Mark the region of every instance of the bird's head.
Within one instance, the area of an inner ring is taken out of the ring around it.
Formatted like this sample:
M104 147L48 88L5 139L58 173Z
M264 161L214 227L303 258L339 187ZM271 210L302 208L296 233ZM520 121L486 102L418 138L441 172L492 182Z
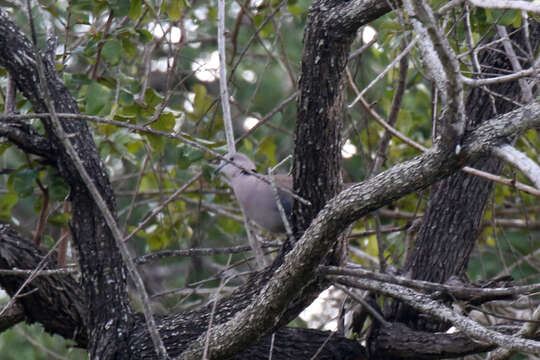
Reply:
M230 180L238 176L251 172L255 172L256 168L255 165L248 156L242 153L236 152L234 153L230 153L224 156L229 161L222 160L218 167L216 168L214 172L223 174Z

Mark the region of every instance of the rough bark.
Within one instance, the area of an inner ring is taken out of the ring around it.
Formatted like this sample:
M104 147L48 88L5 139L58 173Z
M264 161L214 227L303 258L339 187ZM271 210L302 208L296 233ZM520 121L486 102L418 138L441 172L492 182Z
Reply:
M377 342L372 342L370 352L374 358L381 359L391 359L395 358L406 359L434 359L462 357L471 354L492 350L496 346L481 344L461 333L452 334L440 333L432 333L421 331L415 331L400 323L392 323L392 325L376 328L371 336L377 339Z
M24 313L24 320L29 323L39 322L48 333L60 335L68 339L73 339L80 346L86 348L88 344L86 319L87 315L87 308L81 286L67 273L66 275L44 276L38 276L23 290L24 296L19 297L17 301ZM32 242L23 238L7 225L0 225L0 269L35 269L43 257L42 252L37 249ZM15 294L29 275L3 275L0 282L2 288L11 296ZM54 269L56 264L55 257L49 257L46 261L44 269Z

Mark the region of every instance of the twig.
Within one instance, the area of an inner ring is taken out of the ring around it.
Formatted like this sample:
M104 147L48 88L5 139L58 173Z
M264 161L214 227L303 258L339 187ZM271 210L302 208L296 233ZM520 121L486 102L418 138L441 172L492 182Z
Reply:
M273 351L274 347L275 337L275 333L272 333L271 340L271 342L269 352L268 360L272 360Z
M18 326L15 329L19 336L21 336L25 339L31 344L37 348L39 352L43 355L47 354L47 358L51 359L64 360L69 360L69 359L58 354L52 351L48 348L41 342L34 340L29 334L24 331L22 327Z
M472 298L485 297L502 297L507 296L532 294L540 291L540 283L530 285L514 286L506 288L480 288L472 286L460 286L410 279L403 276L395 276L384 273L376 272L365 269L358 265L356 266L341 267L333 266L320 266L319 269L321 273L328 275L336 275L353 277L359 279L367 279L402 286L413 289L425 291L443 291L449 293L457 299L468 300Z
M418 36L412 40L404 50L397 56L392 61L383 71L364 88L348 106L348 108L352 108L363 96L372 86L385 76L387 72L391 70L395 65L397 63L401 60L402 57L406 56L419 39Z
M57 264L60 268L65 266L67 261L67 255L68 243L71 233L69 228L67 224L60 229L61 241L58 251ZM66 199L63 204L63 214L66 215L71 212L71 203Z
M280 111L286 106L297 98L298 94L298 91L296 91L284 100L282 102L266 115L254 126L240 137L236 140L236 144L238 144L250 135L259 127L267 123L267 121L271 119L274 115Z
M520 183L520 182L495 175L468 166L461 169L463 171L473 175L482 177L489 180L512 187L536 196L540 196L540 190L536 189L533 187ZM382 126L395 136L410 146L424 152L428 150L427 148L404 135L396 129L391 126L378 114L370 106L362 96L360 102L370 115Z
M37 272L33 275L34 277L41 276L65 275L70 274L77 273L80 271L75 267L70 267L66 268L47 270L41 270ZM34 273L35 269L0 269L0 275L5 276L25 276L30 275Z
M219 75L220 95L222 108L224 125L227 143L228 152L232 153L236 152L235 148L234 135L231 116L227 79L225 39L225 0L218 0L218 47L220 64Z
M473 87L479 87L483 86L503 83L513 81L525 77L535 76L540 71L537 67L532 67L527 69L515 72L511 74L507 75L503 75L490 78L480 79L472 79L461 75L461 81L466 85Z
M374 36L369 42L365 44L361 47L350 54L348 60L350 61L356 57L360 56L362 54L374 44L377 40L377 36Z
M46 265L46 261L48 258L54 251L60 243L61 239L59 239L48 252L40 261L36 266L36 268L31 271L28 277L19 288L16 292L10 299L6 305L0 310L0 317L12 306L25 288L37 275Z
M122 243L126 242L131 238L163 209L163 208L177 197L181 193L188 187L196 181L202 176L201 171L194 176L180 188L176 191L168 198L161 204L156 208L154 208L151 214L138 224L136 228L128 235L122 239Z
M215 294L209 321L206 336L204 348L202 356L202 359L205 360L209 359L209 349L210 333L213 326L213 323L216 311L220 293L228 281L226 278L222 278L219 286L215 292ZM232 256L229 256L227 264L229 266ZM218 0L223 1L225 0Z
M361 297L357 295L345 287L337 283L334 283L333 286L334 286L342 291L359 303L370 313L372 317L378 321L380 323L385 325L389 325L389 322L384 319L380 313L375 309L366 301Z
M125 218L124 227L124 233L127 232L128 222L130 218L135 205L135 201L137 197L137 191L138 191L145 171L148 161L150 157L150 154L148 154L144 157L141 169L138 174L137 179L135 186L135 191L133 192L127 214ZM160 190L160 194L162 193Z
M268 261L265 257L259 242L255 237L251 230L249 221L246 215L244 210L242 208L243 221L244 221L246 233L248 238L248 242L253 252L257 265L258 269L262 269L268 265Z
M133 260L139 265L169 257L205 256L209 256L221 254L235 254L250 251L251 247L248 245L242 245L240 246L236 246L224 248L195 248L180 250L164 250L137 257ZM274 248L280 246L278 242L264 242L260 244L262 248Z
M512 65L512 69L517 72L523 70L518 60L508 35L508 33L505 27L497 24L496 28L499 35L503 40L503 44L507 57ZM525 79L519 79L519 84L521 89L522 95L522 101L525 103L529 103L534 100L531 87Z
M319 347L316 352L310 359L311 360L316 360L328 342L333 336L335 333L336 332L331 332L327 338L325 340Z
M408 56L404 55L399 62L399 72L397 84L392 101L391 109L388 116L388 124L392 127L394 127L397 121L403 98L405 92L408 67ZM391 139L392 135L388 129L385 129L376 153L376 157L371 172L372 175L377 174L381 169L386 159L387 149ZM404 50L407 48L405 39L404 41L403 39L401 45ZM347 77L350 78L350 73L347 68Z
M274 178L274 173L273 175L274 168L268 167L268 174L270 181L271 188L273 193L274 197L280 216L285 228L288 239L292 239L293 234L291 226L287 218L285 211L281 202ZM274 167L276 168L287 159L287 158Z
M443 142L451 145L455 145L459 142L464 131L466 118L464 100L464 94L458 60L448 41L447 37L443 34L431 9L423 0L404 0L404 7L411 19L414 29L418 33L419 45L425 57L424 62L430 73L436 85L442 100L444 106L448 107L444 117L445 121L440 132Z

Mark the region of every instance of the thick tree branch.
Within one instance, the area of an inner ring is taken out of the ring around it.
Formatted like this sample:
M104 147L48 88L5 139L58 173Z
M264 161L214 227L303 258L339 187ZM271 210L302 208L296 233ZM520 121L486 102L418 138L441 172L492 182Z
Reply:
M51 143L45 138L38 133L28 124L21 122L0 122L0 136L5 137L25 152L41 156L51 162L54 158L54 152Z
M17 300L17 304L24 310L24 320L30 323L38 322L44 326L45 330L53 334L58 334L68 339L73 339L80 347L86 347L88 342L86 324L86 305L81 287L68 273L67 275L37 276L28 287L28 293ZM38 264L43 256L30 241L24 239L7 225L0 225L0 269L34 269ZM9 295L14 296L26 278L18 275L0 275L0 285ZM54 259L50 259L44 269L53 269L56 263Z

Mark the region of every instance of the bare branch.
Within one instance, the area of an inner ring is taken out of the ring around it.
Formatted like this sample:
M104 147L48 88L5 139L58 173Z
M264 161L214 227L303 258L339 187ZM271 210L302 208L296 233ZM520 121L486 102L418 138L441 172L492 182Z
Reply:
M400 60L408 54L414 45L415 45L419 38L417 37L410 42L401 53L392 60L389 65L370 82L356 97L348 106L348 108L352 108L363 96L368 90L382 78L386 75L386 73L392 69Z
M532 181L540 191L540 166L526 155L526 154L518 150L511 145L507 144L493 149L493 154L520 170L524 175Z
M499 35L503 40L503 45L507 56L511 64L514 71L521 71L522 69L521 65L518 60L515 52L505 27L497 24L497 31ZM522 94L522 99L524 103L530 103L533 99L532 87L529 85L525 79L520 79L519 82L521 88Z
M357 278L375 280L407 287L413 289L425 291L442 291L446 292L456 299L476 302L480 302L518 295L526 295L533 294L540 291L540 283L536 284L520 286L513 286L505 288L482 288L466 285L454 285L437 283L426 281L410 279L402 276L395 276L388 274L377 272L367 270L358 266L351 267L320 266L321 273L332 275L345 275Z
M227 69L225 43L225 0L218 0L218 45L220 64L219 74L220 96L222 108L225 131L229 153L235 153L235 144L232 123L227 82Z
M41 156L47 159L54 157L54 152L49 140L41 135L29 125L21 122L9 122L11 123L3 122L8 119L4 118L0 120L0 136L5 137L8 139L24 151L33 154Z
M464 94L457 57L448 42L448 39L444 36L430 7L422 0L404 0L404 7L409 16L411 16L411 21L416 31L419 35L421 49L424 56L424 62L428 69L436 84L442 99L444 105L448 107L444 113L445 122L441 133L435 135L441 135L444 142L454 146L459 140L464 131L466 119L464 101Z
M505 9L525 11L540 14L540 5L535 4L534 1L504 0L488 0L490 1L482 0L468 0L471 4L477 7L496 9Z
M165 258L172 257L202 256L210 256L220 254L235 254L250 251L251 247L248 245L240 245L238 246L223 248L195 248L180 250L164 250L137 257L134 261L139 265ZM280 246L279 243L273 242L265 242L260 244L262 248L275 248Z
M461 75L461 81L466 85L473 87L478 87L483 86L503 83L512 81L526 77L530 77L535 76L540 70L539 68L532 67L527 69L515 72L511 74L498 76L490 78L482 79L472 79Z

